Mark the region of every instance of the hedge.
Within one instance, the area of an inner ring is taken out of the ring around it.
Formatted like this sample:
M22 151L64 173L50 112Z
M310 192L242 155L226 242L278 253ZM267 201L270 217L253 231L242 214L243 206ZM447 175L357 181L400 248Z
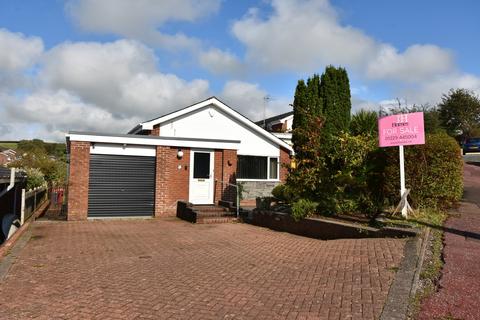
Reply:
M404 146L405 154L406 187L411 189L409 196L410 202L413 207L420 208L432 207L435 208L445 208L450 206L461 199L463 194L463 160L458 143L451 137L444 133L426 134L426 145L408 146ZM400 187L399 174L399 157L398 148L386 148L385 186L384 192L391 205L396 205L399 201L399 191Z

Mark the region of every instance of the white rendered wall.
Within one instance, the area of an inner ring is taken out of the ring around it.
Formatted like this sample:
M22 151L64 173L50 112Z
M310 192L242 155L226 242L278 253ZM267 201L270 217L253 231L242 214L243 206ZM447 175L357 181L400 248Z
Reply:
M286 121L286 130L287 132L291 132L293 123L293 114L292 116L287 118Z
M90 147L90 153L93 154L118 155L144 156L148 156L152 157L156 156L156 146L145 146L129 145L123 146L123 144L114 144L96 143Z
M211 106L166 122L160 125L160 136L167 137L199 138L214 139L241 140L237 154L244 155L266 156L279 157L280 152L279 146L262 137L256 132L228 116L217 108L213 106Z

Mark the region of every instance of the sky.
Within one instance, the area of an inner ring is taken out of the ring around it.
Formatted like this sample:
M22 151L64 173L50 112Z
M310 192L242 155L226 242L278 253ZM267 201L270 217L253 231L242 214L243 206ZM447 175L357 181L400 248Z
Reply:
M231 107L253 120L290 111L297 82L316 73L321 74L327 65L342 66L348 71L351 87L353 112L362 109L375 109L398 102L407 105L436 105L451 88L465 88L480 94L480 66L478 62L480 26L480 2L473 0L445 1L440 0L404 1L365 0L245 0L65 0L0 0L0 141L38 138L50 141L63 141L68 130L125 133L138 123L189 105L214 95Z

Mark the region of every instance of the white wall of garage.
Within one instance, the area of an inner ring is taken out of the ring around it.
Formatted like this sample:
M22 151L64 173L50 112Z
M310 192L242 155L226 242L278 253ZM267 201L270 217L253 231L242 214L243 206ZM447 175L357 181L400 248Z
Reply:
M142 156L156 157L156 146L144 146L132 145L114 144L98 143L94 143L90 148L90 153L93 154L116 155Z

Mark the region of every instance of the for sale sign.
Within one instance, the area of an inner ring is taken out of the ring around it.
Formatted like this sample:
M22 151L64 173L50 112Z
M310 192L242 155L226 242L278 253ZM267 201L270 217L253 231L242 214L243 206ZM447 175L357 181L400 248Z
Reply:
M425 144L424 121L423 112L414 112L416 113L401 114L384 117L378 120L379 138L379 147L385 147L407 145L414 145Z

